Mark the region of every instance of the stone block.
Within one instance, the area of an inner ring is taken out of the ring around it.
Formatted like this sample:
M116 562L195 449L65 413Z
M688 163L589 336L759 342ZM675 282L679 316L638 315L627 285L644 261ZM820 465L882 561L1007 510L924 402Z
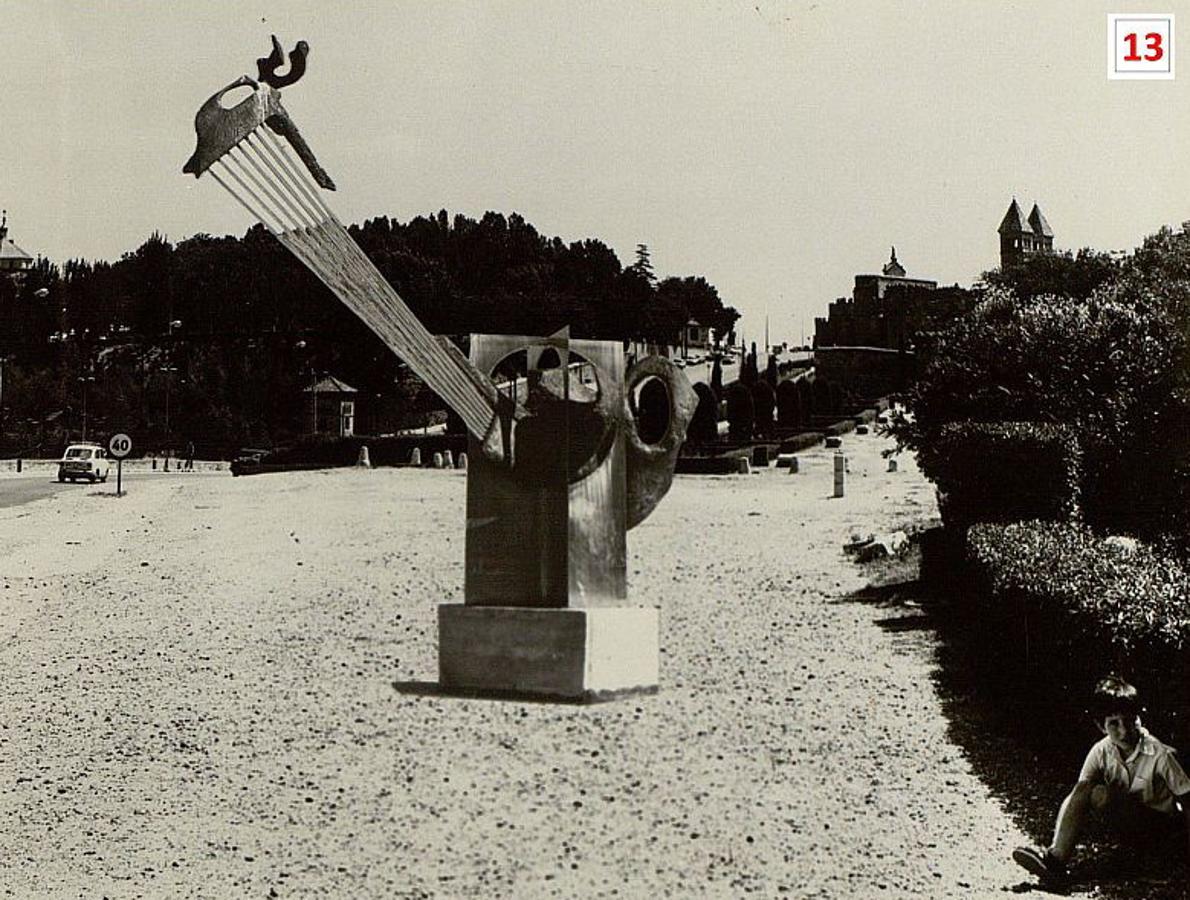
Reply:
M440 687L448 691L537 696L590 701L626 692L657 690L659 678L659 612L652 607L542 608L445 604L438 607Z

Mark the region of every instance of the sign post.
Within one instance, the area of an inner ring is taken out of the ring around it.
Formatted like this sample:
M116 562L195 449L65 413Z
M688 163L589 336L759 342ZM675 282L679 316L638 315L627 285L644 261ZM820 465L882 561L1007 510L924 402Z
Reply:
M127 434L117 433L109 439L108 449L110 453L117 461L117 497L122 495L122 460L129 455L132 447L132 440Z

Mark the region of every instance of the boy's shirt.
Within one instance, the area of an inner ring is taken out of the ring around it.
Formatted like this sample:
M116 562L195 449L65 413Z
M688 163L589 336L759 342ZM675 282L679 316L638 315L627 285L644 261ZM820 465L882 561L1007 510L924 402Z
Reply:
M1173 749L1155 738L1142 725L1137 745L1126 760L1122 759L1120 752L1107 736L1090 748L1079 777L1080 781L1119 786L1145 805L1162 813L1171 813L1175 811L1174 797L1181 797L1190 792L1190 779L1181 766Z

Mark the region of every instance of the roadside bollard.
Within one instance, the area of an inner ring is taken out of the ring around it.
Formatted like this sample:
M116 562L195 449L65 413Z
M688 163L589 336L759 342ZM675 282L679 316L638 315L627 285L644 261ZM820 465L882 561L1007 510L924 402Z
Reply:
M443 458L444 467L450 469L454 469L454 461L452 451L448 449L444 451Z
M22 460L19 456L16 461L16 470L18 474L22 472Z
M432 459L432 464L434 469L441 469L444 465L444 461L442 453L438 452L434 452Z
M846 466L846 460L842 452L837 452L834 456L834 498L842 498L845 494Z
M750 463L747 457L742 456L737 458L737 474L750 474Z
M367 445L362 445L360 449L359 456L357 462L357 467L371 468L369 452Z
M412 451L410 459L410 465L416 467L420 467L422 464L421 452L419 447L415 447Z
M890 458L888 461L888 472L893 473L898 472L898 464L896 460Z
M157 470L157 458L153 456L152 461L152 470L155 471Z
M457 462L456 467L461 470L467 470L467 454L464 452L460 452Z

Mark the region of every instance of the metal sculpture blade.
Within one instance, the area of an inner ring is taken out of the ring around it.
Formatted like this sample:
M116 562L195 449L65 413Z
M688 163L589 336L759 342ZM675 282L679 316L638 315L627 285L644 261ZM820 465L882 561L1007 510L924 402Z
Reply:
M458 414L480 445L486 458L534 479L545 461L517 456L517 431L521 424L534 419L525 434L539 435L545 423L555 420L557 407L572 401L564 388L546 378L534 385L530 403L520 404L503 396L486 374L475 367L449 340L431 335L363 252L325 202L318 189L335 190L334 182L319 163L281 102L279 89L299 81L306 70L309 48L303 40L287 55L274 35L270 55L257 60L258 79L242 76L209 98L195 114L196 149L182 170L197 177L208 173L266 227ZM665 360L651 363L647 373L664 381L672 399L669 429L657 447L642 443L626 400L609 407L609 393L597 407L603 431L618 430L629 435L629 527L644 519L672 482L673 462L692 413L689 385L678 370ZM590 457L569 471L572 483L594 469L612 444L602 439L591 444ZM252 93L233 107L225 108L221 100L229 91L247 86ZM535 439L531 442L539 454L548 446Z

